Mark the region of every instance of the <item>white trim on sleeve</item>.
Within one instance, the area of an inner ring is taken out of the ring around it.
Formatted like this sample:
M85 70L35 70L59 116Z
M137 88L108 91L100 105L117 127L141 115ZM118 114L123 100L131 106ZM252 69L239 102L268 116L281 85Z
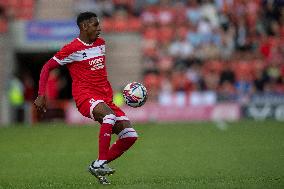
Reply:
M53 58L58 64L63 65L63 64L59 59L54 56L53 57Z

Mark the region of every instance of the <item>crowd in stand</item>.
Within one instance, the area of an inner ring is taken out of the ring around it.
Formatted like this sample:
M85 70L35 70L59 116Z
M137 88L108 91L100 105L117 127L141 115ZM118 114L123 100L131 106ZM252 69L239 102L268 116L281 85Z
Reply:
M144 0L75 0L73 5L75 14L82 11L95 11L103 20L103 32L140 32L142 36L143 63L143 77L144 83L150 92L150 99L156 98L160 93L179 92L189 93L193 91L214 91L226 98L234 99L241 95L249 95L257 92L284 93L284 2L280 0Z
M4 0L0 0L0 34L3 33L7 33L8 29L8 24L10 20L15 20L13 19L22 20L28 20L33 18L34 8L36 1L37 0L8 0L10 1Z
M123 13L129 17L139 18L140 24L133 24L140 27L143 38L143 52L144 82L153 98L164 92L185 92L213 90L227 98L233 99L241 95L249 95L256 92L284 93L284 1L270 0L253 0L249 1L243 0L196 0L186 1L148 0L144 5L136 4L132 1L117 1L126 3L115 5L114 15Z
M143 76L144 82L151 94L150 98L156 98L160 93L179 92L189 93L193 91L215 91L222 97L226 99L237 99L241 95L250 95L256 92L284 93L284 1L276 0L187 0L148 0L144 1L124 0L104 1L96 1L96 7L100 7L98 13L104 18L103 27L105 32L140 31L143 37L142 45L143 53Z
M2 33L6 33L7 31L8 23L7 18L5 13L5 9L4 6L0 5L0 34Z

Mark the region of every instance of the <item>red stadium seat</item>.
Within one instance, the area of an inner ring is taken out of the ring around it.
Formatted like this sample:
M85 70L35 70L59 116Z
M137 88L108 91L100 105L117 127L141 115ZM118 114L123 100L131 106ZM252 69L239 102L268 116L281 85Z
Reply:
M148 39L156 39L158 38L158 34L159 32L157 28L153 27L148 27L144 30L143 34L143 38Z
M142 27L142 25L140 19L135 17L131 17L128 21L128 30L130 31L134 31L138 32Z
M110 18L104 18L102 22L101 21L102 27L103 32L111 32L113 28L113 20Z
M162 43L165 43L171 41L173 39L173 35L174 33L173 28L169 26L162 26L159 30L158 40Z
M8 30L8 23L6 19L1 19L0 17L0 33L6 33Z

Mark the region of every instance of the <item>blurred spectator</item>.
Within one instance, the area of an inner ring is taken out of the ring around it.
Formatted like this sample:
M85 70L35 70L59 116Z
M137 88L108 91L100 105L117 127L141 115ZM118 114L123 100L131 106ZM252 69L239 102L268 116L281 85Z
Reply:
M193 90L197 91L201 91L205 90L205 86L201 71L201 65L196 62L194 62L187 68L186 73L186 75L187 79L191 82L193 86L192 85Z
M186 65L188 64L188 60L190 59L194 52L194 50L192 46L187 40L185 35L178 35L176 39L176 40L173 41L169 47L169 53L175 60L176 64L181 64Z
M191 0L193 1L188 1L188 7L186 11L186 13L188 21L194 25L197 25L200 20L202 16L201 14L200 7L198 4L197 0Z
M234 101L238 99L238 97L236 91L236 90L233 84L227 80L226 80L220 84L220 86L218 92L219 100L222 101Z
M30 102L34 101L36 93L34 83L33 77L32 79L31 74L29 71L27 71L21 74L23 76L21 76L23 84L24 90L24 98L26 102Z
M219 45L217 42L217 45L220 50L220 58L225 60L229 60L233 54L235 49L235 44L233 39L235 34L234 28L230 26L229 25L225 31L222 31L221 29L220 35L221 39Z
M156 100L157 100L156 97L158 96L161 89L160 77L158 73L156 72L151 72L147 74L144 78L144 84L146 87L148 91L148 99L149 101Z
M9 102L11 106L12 109L11 116L13 122L23 122L24 120L24 88L23 84L20 79L17 73L16 76L15 74L11 80L10 80L8 92Z
M208 73L207 71L207 73L203 75L205 84L205 89L211 91L217 91L218 87L219 80L219 76L218 73L214 72L216 71L211 70L210 69Z
M255 78L253 82L254 86L254 91L258 93L260 93L264 91L264 88L267 81L268 83L268 77L266 73L267 72L265 72L261 70L257 70L255 76Z
M134 0L112 0L113 3L116 10L124 10L130 13L133 13L134 3L135 3Z
M159 71L162 75L164 75L168 74L172 72L174 68L174 63L172 57L168 56L163 56L159 57L159 59L157 63L157 67Z
M74 6L73 6L75 10L74 10L76 15L80 13L80 12L91 11L96 12L96 14L100 17L108 17L112 16L114 10L114 6L112 2L107 0L77 0L75 1L74 2Z
M175 92L181 92L188 93L192 91L192 86L191 82L187 79L186 74L184 70L174 70L172 74L171 79L173 90Z
M244 50L242 51L249 50L251 49L248 38L248 27L245 19L243 18L245 17L241 17L238 21L236 27L236 47L240 50Z
M203 0L200 8L201 16L205 22L205 19L208 23L210 27L214 28L219 27L219 20L217 11L217 7L215 5L214 7L213 1L209 0Z
M220 75L220 79L219 84L222 85L226 82L227 84L227 82L232 85L233 84L235 83L235 74L231 67L230 63L228 62L224 63L226 64L222 64L224 65L224 69L221 71Z
M242 103L246 103L248 100L253 91L253 87L252 83L247 79L249 78L242 75L235 83L236 93L238 96L238 100Z

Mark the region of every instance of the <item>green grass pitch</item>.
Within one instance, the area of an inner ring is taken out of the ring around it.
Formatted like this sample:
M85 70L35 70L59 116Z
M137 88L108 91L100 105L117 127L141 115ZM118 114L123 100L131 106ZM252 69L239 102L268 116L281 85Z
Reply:
M109 178L113 185L107 186L99 185L94 177L87 172L87 167L92 160L96 159L97 153L97 144L98 126L70 126L60 123L43 124L31 127L24 125L0 128L0 189L92 189L96 188L135 189L171 189L181 189L192 188L197 189L214 188L227 189L231 188L252 189L269 189L284 188L284 123L273 121L258 122L250 121L243 121L232 123L227 123L227 129L220 130L214 123L201 123L143 124L134 125L140 137L134 147L119 159L110 164L117 172Z

